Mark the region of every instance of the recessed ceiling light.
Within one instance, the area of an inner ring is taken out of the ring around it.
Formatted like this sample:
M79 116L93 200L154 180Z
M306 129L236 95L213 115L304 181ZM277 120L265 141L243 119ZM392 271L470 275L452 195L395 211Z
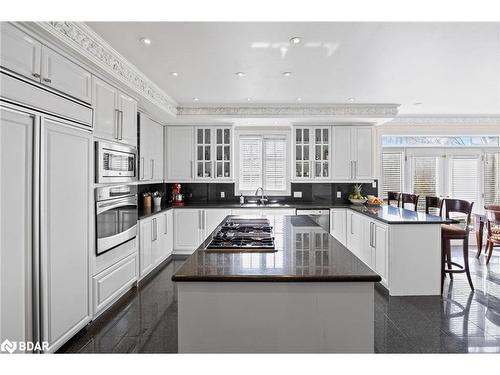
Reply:
M298 101L302 101L302 98L301 97L297 97L296 100Z
M178 73L176 72L171 72L170 75L176 77L178 76Z
M355 98L354 97L350 97L346 99L349 101L352 102L356 101L355 100Z
M194 102L195 101L199 101L200 99L197 97L193 97Z
M253 99L249 97L245 99L248 101L249 102Z
M151 39L147 38L148 37L144 37L140 39L140 42L146 45L150 45L152 43Z
M301 42L301 38L299 37L293 37L290 39L290 43L293 44L299 44Z
M239 76L237 77L241 77L245 76L245 73L240 71L238 72L235 73L235 75Z
M289 77L287 76L291 76L292 73L288 71L282 73L283 75Z

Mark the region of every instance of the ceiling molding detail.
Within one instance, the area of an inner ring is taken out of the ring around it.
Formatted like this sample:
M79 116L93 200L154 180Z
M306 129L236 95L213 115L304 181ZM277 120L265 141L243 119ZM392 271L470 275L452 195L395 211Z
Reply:
M500 125L500 115L424 115L409 115L405 116L399 116L390 121L385 124L386 126L397 125L474 125Z
M177 104L173 99L150 80L131 63L115 50L101 37L97 34L89 27L81 22L35 22L38 26L100 67L106 72L116 78L137 93L152 102L171 115L175 116L177 112Z
M202 106L196 107L192 106L184 107L178 107L178 116L200 116L245 117L299 117L322 116L355 117L368 117L373 118L380 117L382 118L393 117L397 116L399 104L345 104L321 104L299 105L251 105L243 106L233 105L223 106Z

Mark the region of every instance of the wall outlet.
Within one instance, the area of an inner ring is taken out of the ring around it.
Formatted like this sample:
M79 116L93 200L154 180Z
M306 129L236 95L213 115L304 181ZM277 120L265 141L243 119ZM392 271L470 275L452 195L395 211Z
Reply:
M377 183L378 182L374 181L372 183L372 188L377 188Z
M336 196L337 198L341 198L341 191L337 191L336 194Z
M225 192L223 191L220 192L220 197L223 198L225 198Z
M302 198L302 192L300 191L294 191L293 193L293 197L296 198Z

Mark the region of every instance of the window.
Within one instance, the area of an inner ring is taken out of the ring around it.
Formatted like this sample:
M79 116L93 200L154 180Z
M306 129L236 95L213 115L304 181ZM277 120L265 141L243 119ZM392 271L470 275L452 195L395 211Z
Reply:
M478 157L465 157L457 156L451 158L451 177L450 196L456 199L466 200L474 203L473 210L477 212L479 201L479 193L480 189L479 182L479 161Z
M500 204L500 152L487 152L484 156L484 205L493 204Z
M387 199L387 192L392 191L398 192L403 191L403 165L404 157L403 152L384 152L382 156L383 182L383 197Z
M413 159L413 193L420 196L418 203L418 210L425 210L425 196L438 196L439 176L438 171L439 157L435 156L415 156Z
M289 192L289 185L287 173L287 140L285 136L247 136L241 135L239 141L239 179L238 184L239 188L239 192L245 195L253 195L258 188L263 187L266 195L287 195Z
M421 146L428 147L467 147L496 146L500 145L500 136L382 136L382 143L383 147L417 147Z

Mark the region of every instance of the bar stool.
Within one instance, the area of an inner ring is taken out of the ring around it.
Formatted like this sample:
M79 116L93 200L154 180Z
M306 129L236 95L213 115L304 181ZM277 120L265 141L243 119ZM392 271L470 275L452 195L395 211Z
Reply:
M486 209L485 212L486 216L487 230L487 239L485 251L485 254L488 254L486 264L488 264L492 255L493 247L500 246L500 210ZM489 248L489 253L487 252Z
M442 213L443 199L439 197L431 196L426 196L425 199L425 213L428 214L430 213L429 209L431 208L435 208L439 209L439 216L442 216Z
M441 227L442 253L441 258L441 293L443 290L445 273L450 274L450 279L453 279L453 273L466 273L467 278L471 289L474 290L474 288L470 274L468 255L468 239L473 202L469 202L464 200L452 199L444 199L444 206L445 216L448 220L450 217L450 213L459 213L466 214L466 226L463 228L457 225L443 224ZM464 265L461 265L451 260L450 241L453 240L463 240L463 249ZM452 265L457 267L460 269L452 269Z
M396 201L396 205L399 206L399 197L401 193L399 192L389 191L387 194L387 201L388 205L391 205L391 201Z
M415 194L401 193L399 199L398 206L400 202L400 204L401 208L405 208L405 204L413 204L414 206L414 211L417 211L417 208L419 197L420 196Z

